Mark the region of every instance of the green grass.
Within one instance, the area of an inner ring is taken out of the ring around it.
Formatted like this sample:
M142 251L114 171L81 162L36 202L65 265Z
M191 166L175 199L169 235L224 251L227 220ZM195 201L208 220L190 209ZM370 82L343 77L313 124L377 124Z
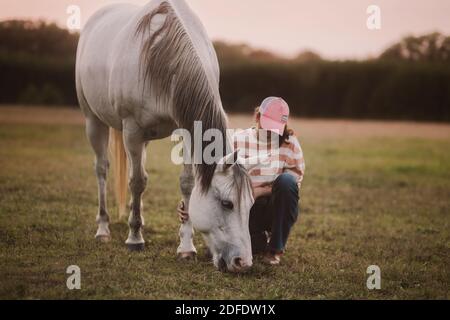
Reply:
M178 223L175 208L180 196L178 188L178 174L181 168L170 163L170 142L166 140L149 143L147 165L149 184L144 197L146 249L141 253L129 253L124 244L127 234L126 221L118 221L113 199L109 198L113 241L102 245L94 240L97 190L93 167L93 155L84 135L84 127L76 125L36 125L2 124L0 130L0 298L29 298L76 299L80 298L209 299L310 299L381 299L449 298L450 278L449 272L450 254L449 220L450 204L450 139L429 139L384 137L334 138L302 141L307 163L307 172L301 191L301 214L289 240L288 249L279 268L266 267L257 256L254 267L248 274L236 275L218 272L205 256L205 248L200 236L196 234L196 243L199 253L198 262L184 263L176 261ZM369 291L366 287L366 268L373 263L381 267L382 290ZM81 290L66 289L66 267L73 264L81 266Z

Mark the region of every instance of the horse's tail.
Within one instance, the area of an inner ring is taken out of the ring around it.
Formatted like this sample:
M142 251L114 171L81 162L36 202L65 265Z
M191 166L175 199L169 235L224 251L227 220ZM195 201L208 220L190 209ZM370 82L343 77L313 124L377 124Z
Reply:
M114 171L114 185L117 207L118 205L119 217L120 219L126 215L127 185L127 174L128 168L127 161L127 157L124 146L122 132L118 130L111 128L110 131L110 149L112 154Z

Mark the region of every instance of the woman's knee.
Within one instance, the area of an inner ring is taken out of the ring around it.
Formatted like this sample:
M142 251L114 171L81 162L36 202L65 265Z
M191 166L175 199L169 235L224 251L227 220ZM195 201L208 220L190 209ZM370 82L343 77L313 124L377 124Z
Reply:
M282 174L278 176L273 185L274 191L288 192L292 192L298 194L298 186L297 179L292 175L288 173L282 173Z

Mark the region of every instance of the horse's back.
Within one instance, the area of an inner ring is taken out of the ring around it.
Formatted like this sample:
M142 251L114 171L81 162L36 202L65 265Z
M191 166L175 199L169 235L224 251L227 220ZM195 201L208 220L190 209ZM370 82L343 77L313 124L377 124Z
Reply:
M85 114L93 113L104 122L113 127L120 128L121 119L115 111L109 98L109 82L113 61L113 55L117 48L116 42L118 36L136 13L139 7L128 4L113 4L103 8L98 11L88 20L81 33L77 51L76 74L76 78L77 91L81 107Z
M121 129L123 118L133 115L143 125L152 125L153 119L168 116L170 111L155 110L153 98L142 92L139 64L139 58L141 51L141 38L136 36L136 29L142 17L156 9L162 2L168 2L173 9L186 30L201 62L208 78L218 93L219 69L216 55L211 42L200 20L191 10L184 0L153 0L143 6L138 6L127 4L116 4L110 5L98 11L88 20L81 34L78 47L76 73L77 81L77 92L81 107L85 113L92 112L101 120L110 126ZM162 16L156 16L150 30L157 30L164 21Z

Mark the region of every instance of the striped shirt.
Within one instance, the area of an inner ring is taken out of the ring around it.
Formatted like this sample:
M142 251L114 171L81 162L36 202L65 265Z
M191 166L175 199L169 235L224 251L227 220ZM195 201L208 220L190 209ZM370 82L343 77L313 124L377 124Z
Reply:
M282 173L288 173L296 177L299 184L301 183L305 170L305 164L302 149L296 137L291 135L288 139L288 142L284 142L278 147L279 140L278 136L273 135L275 140L264 141L264 139L258 139L257 134L257 129L253 127L244 130L238 131L234 134L234 148L240 150L239 155L245 158L249 158L257 156L265 156L270 153L268 160L252 169L249 173L253 187L258 187L270 184Z

